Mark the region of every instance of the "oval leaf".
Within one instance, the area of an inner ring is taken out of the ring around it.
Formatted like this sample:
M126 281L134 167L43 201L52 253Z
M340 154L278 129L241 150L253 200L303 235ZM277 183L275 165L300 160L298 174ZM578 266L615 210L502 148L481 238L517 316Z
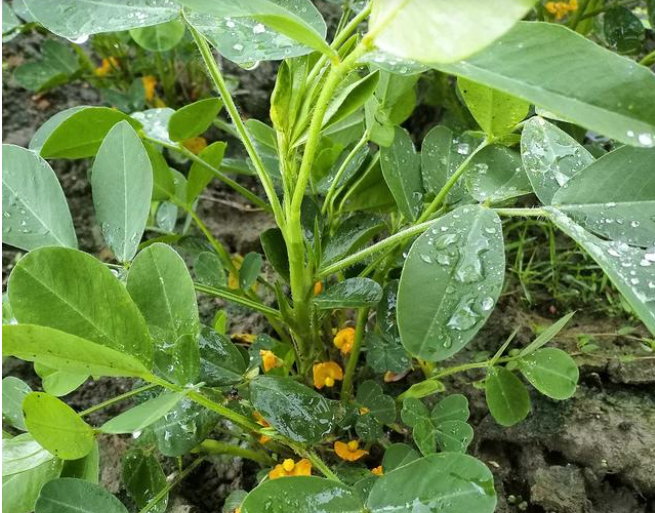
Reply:
M25 433L15 437L2 440L2 473L3 477L10 475L27 471L53 459L54 455L46 450L37 442L33 438L31 434Z
M487 404L491 414L498 423L507 427L514 425L526 418L530 411L530 400L528 392L526 388L519 378L512 372L502 367L498 367L491 370L487 378L485 387Z
M165 415L177 405L184 397L186 393L163 393L157 397L149 400L111 419L102 425L99 430L105 433L116 434L122 434L133 433L144 429L158 420Z
M223 106L223 102L217 98L207 98L185 106L175 112L170 118L168 124L168 128L169 136L172 141L178 142L198 136L205 132L209 128Z
M157 52L163 52L173 49L183 38L185 31L185 26L183 22L177 18L168 22L147 27L130 30L130 35L138 45L147 50Z
M120 501L101 486L84 480L72 478L60 478L47 483L42 489L35 506L35 513L78 513L82 510L86 513L129 513Z
M357 308L369 306L373 306L381 300L382 296L382 289L378 283L368 278L350 278L331 286L328 290L314 298L314 304L318 309Z
M523 375L535 388L545 395L554 399L563 400L572 397L575 393L579 375L578 367L573 359L565 352L556 348L543 348L521 359L520 368Z
M22 410L22 402L25 396L32 392L30 386L21 380L13 376L9 376L2 379L2 417L14 427L23 431L26 431Z
M122 463L122 479L126 488L136 504L139 508L143 508L167 486L166 476L158 460L152 453L139 449L131 449L124 457ZM163 513L166 511L168 502L168 494L166 494L156 505L148 510L154 513Z
M467 167L466 174L466 182L467 188L472 197L480 202L489 201L493 203L497 203L532 192L532 187L523 166L521 156L516 152L504 146L498 145L492 145L484 148L474 155Z

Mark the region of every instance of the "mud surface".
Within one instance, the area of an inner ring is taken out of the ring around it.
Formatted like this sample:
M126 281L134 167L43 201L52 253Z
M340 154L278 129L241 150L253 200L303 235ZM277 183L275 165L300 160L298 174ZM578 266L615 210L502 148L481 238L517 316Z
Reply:
M624 362L617 357L623 354L639 354L639 345L627 338L603 338L597 355L576 354L581 370L581 384L574 399L558 403L533 394L533 412L526 421L510 429L499 427L487 413L483 393L472 385L483 376L474 372L456 377L450 384L452 390L466 394L471 402L476 435L472 451L494 471L499 498L498 512L573 513L655 513L655 359ZM77 105L100 104L96 91L77 83L37 96L12 86L10 69L35 50L33 39L21 44L21 38L3 46L3 91L3 142L26 146L36 128L57 111ZM178 513L216 513L231 490L253 486L258 468L250 463L217 457L201 465L173 495L169 510ZM259 250L259 233L273 224L269 215L249 208L236 196L215 183L201 201L200 214L214 235L236 253ZM90 187L86 177L88 161L56 161L52 162L69 202L81 249L100 256L104 248L94 217ZM514 329L519 328L518 342L529 342L532 324L553 321L545 318L553 305L545 298L530 310L512 295L503 301L469 350L457 358L471 358L475 351L494 351ZM249 74L239 72L241 83L237 95L245 116L265 119L276 65L268 64ZM104 379L89 382L64 400L79 411L130 389L133 384L128 380ZM102 483L125 500L120 481L120 458L129 441L120 437L101 437ZM575 334L616 332L627 320L589 317L582 308L571 326L573 335L557 343L574 354L576 350ZM260 317L228 305L232 332L257 332L264 328ZM30 366L10 359L2 371L22 378L38 389L38 381ZM3 287L19 253L3 245ZM129 406L127 402L92 415L90 421L98 424ZM433 120L423 111L411 121L413 130L420 133ZM202 299L201 306L205 316L211 316L221 301Z

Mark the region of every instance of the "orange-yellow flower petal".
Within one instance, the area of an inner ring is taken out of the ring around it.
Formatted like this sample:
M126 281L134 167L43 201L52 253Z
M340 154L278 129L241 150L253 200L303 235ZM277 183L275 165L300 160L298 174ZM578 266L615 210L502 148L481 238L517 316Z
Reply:
M336 335L333 340L334 345L339 348L342 354L348 354L352 349L355 339L356 330L351 327L347 327L340 330Z
M157 84L157 78L151 75L146 76L142 77L142 82L144 89L145 93L145 97L147 101L152 101L155 96L155 91Z
M119 64L117 59L113 57L104 58L100 67L97 67L95 71L96 76L103 77L107 76L111 72L119 67Z
M183 141L182 143L184 147L194 154L197 155L203 151L207 146L207 140L203 137L195 137Z
M295 463L293 459L285 459L282 463L275 466L269 473L269 479L276 479L281 477L300 476L307 476L311 475L312 466L310 461L306 459L302 459Z
M328 362L316 363L313 367L313 376L314 386L319 389L326 387L330 388L335 385L335 381L343 380L343 371L340 365L335 362L330 361Z
M240 285L239 284L239 277L238 270L240 269L244 259L241 255L237 254L232 257L232 262L234 266L237 271L236 273L231 271L229 272L228 281L228 287L231 289L238 289Z
M346 461L352 462L360 459L368 454L368 451L363 450L359 448L359 442L356 440L352 440L347 443L345 443L337 440L334 444L334 450L338 457Z
M313 295L316 296L320 294L323 290L323 283L320 281L316 281L313 288Z
M383 467L381 465L372 469L371 468L371 473L377 476L382 476L384 473Z
M262 359L262 364L265 372L267 372L274 368L281 367L283 363L281 359L276 356L272 351L266 350L260 350L260 355Z

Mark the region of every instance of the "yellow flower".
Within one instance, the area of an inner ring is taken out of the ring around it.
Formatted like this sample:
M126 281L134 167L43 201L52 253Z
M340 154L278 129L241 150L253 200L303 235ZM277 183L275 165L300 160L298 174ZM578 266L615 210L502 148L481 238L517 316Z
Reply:
M352 462L360 459L368 454L368 451L363 450L359 448L359 442L356 440L352 440L347 443L345 443L337 440L334 444L334 450L338 457L346 461Z
M381 465L372 469L371 468L371 473L377 476L382 476L384 473L383 467Z
M363 406L359 408L360 415L365 415L369 413L370 413L370 409L364 406Z
M119 67L119 64L117 59L113 57L104 58L100 67L97 67L95 71L96 76L103 77L107 76L111 72Z
M275 355L272 351L266 350L260 350L260 355L262 359L262 363L265 373L275 368L282 366L282 360Z
M233 341L248 344L250 344L254 343L257 338L257 335L248 333L236 333L230 336Z
M342 355L348 354L352 349L355 339L356 330L351 327L347 327L340 330L336 335L333 340L334 345L341 350Z
M329 388L335 386L335 381L343 379L343 371L337 362L328 361L330 362L316 363L313 367L313 374L314 386L321 390L324 386Z
M561 20L566 17L569 12L577 11L578 7L578 0L569 0L568 2L560 1L549 1L545 3L545 7L547 11L555 16L557 20Z
M195 137L186 140L182 142L183 146L191 152L196 155L202 152L207 146L207 140L203 137Z
M237 272L235 273L231 271L229 272L228 281L228 287L231 289L239 289L239 277L238 270L240 269L244 259L241 255L237 254L232 257L232 262Z
M310 461L306 459L300 459L297 463L292 459L285 459L282 463L275 466L276 467L269 472L269 479L276 479L281 477L300 476L310 476L311 474L312 466Z
M157 78L151 75L149 75L142 77L142 81L145 93L145 97L147 101L152 101L155 96L155 91L157 84Z
M256 419L256 423L260 425L265 428L270 427L270 425L263 417L259 412L255 411L253 414L254 418ZM264 444L271 440L271 437L266 435L261 435L259 440L261 444Z
M239 507L237 507L234 511L233 513L241 513L241 508Z
M313 295L316 296L320 294L323 290L323 284L320 280L316 282L315 283L313 289Z

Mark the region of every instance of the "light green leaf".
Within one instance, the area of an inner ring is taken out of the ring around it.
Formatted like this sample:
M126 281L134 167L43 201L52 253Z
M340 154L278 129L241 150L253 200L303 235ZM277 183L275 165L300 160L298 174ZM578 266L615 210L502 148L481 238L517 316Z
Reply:
M545 395L554 399L563 400L572 397L575 393L579 375L578 367L573 359L565 352L556 348L543 348L521 359L519 363L519 368L526 379L538 390Z
M500 425L508 427L516 424L526 418L530 411L530 398L525 386L515 374L503 367L497 367L491 369L487 378L485 387L487 404L491 414Z
M420 458L419 454L414 449L408 445L403 443L394 443L386 448L382 461L383 471L388 472L412 462Z
M504 146L498 145L490 145L477 152L468 164L465 176L467 189L473 198L482 202L487 201L497 203L532 192L532 186L524 169L521 157L518 153Z
M102 432L112 434L129 434L143 430L164 416L171 410L187 395L183 393L163 393L155 398L149 400L111 419L103 424L99 429Z
M515 126L527 116L530 106L529 102L520 99L461 77L458 80L458 87L469 110L484 132L490 137L499 138L511 133Z
M3 168L2 184L3 226L2 230L3 242L25 250L30 250L43 246L58 246L77 247L77 240L70 212L63 192L55 174L47 162L33 152L13 145L2 145Z
M153 188L152 201L165 201L175 194L175 186L171 170L166 160L160 151L156 149L150 142L143 141L143 145L147 152L149 157L153 172Z
M26 383L18 378L9 376L2 379L2 417L14 427L23 431L26 431L22 410L22 402L25 396L29 394L33 390Z
M606 154L573 177L566 185L555 193L552 202L559 210L590 231L613 240L643 247L652 247L655 243L655 174L655 149L647 149L624 146Z
M28 433L24 433L15 437L2 440L2 477L14 474L24 472L39 466L53 459L54 455L46 450Z
M432 421L437 425L449 421L457 421L466 422L468 419L470 414L468 406L468 400L463 394L452 394L439 401L430 414Z
M562 330L575 314L575 312L571 312L551 325L542 332L527 346L520 351L520 356L525 356L532 353L549 342Z
M165 23L130 30L130 35L138 45L147 50L157 52L164 52L173 49L183 38L185 31L185 25L180 19L174 19Z
M423 206L423 187L420 166L420 158L407 131L400 127L396 127L394 141L390 147L384 147L380 149L382 173L389 189L393 195L400 211L407 220L416 220L420 214Z
M194 263L194 270L197 282L214 288L227 287L227 279L225 271L220 258L214 252L204 251L199 254Z
M594 158L587 150L564 131L540 117L535 117L527 121L523 129L521 140L521 150L524 168L538 198L545 204L550 204L556 192L562 187L566 185L573 176L594 162Z
M505 267L504 248L500 219L492 210L476 206L463 206L435 221L433 226L417 239L411 248L404 267L399 286L397 318L401 339L406 349L415 356L430 361L441 361L460 351L476 334L490 315L502 289Z
M309 443L314 443L319 441L331 432L334 422L334 413L328 400L313 390L289 378L270 376L260 376L250 382L251 401L254 407L279 433L296 442Z
M610 52L562 25L536 22L519 22L513 29L485 50L459 63L438 66L440 70L467 78L525 100L584 127L630 145L650 147L655 145L655 76L648 68ZM473 18L487 21L477 10Z
M21 23L12 9L8 2L2 1L2 25L3 41L6 41L4 35L12 31L21 25Z
M42 381L42 386L43 390L50 394L58 397L66 395L80 387L88 378L89 374L76 374L64 371L36 363L35 366L35 371Z
M149 109L145 111L132 113L131 119L142 125L145 135L164 144L174 145L175 143L169 138L168 129L169 120L175 112L173 109L167 107L165 108Z
M442 452L456 452L465 453L474 436L473 428L465 422L458 420L449 420L437 424L436 434L437 442Z
M2 508L3 513L29 513L34 511L35 503L44 484L56 478L60 475L64 461L55 458L27 471L2 478Z
M419 420L413 428L412 436L415 443L422 455L427 456L436 453L437 445L437 428L428 417Z
M72 478L60 478L47 483L41 491L35 507L35 513L78 513L82 511L86 513L129 513L120 501L101 486L84 480Z
M423 402L419 398L409 397L403 400L403 407L401 411L401 418L404 423L411 427L415 427L420 422L424 420L429 420L430 412Z
M63 460L75 460L83 457L93 450L95 439L93 429L69 406L57 398L48 394L37 392L26 395L22 405L26 426L29 432L40 445L48 451Z
M178 0L192 11L185 14L190 23L210 41L224 57L241 64L251 64L264 60L280 60L310 53L310 48L329 55L335 54L325 40L327 28L321 15L310 0L250 0L246 2L234 2L230 0Z
M144 232L149 212L153 186L153 172L148 155L139 137L127 121L121 121L110 130L98 151L91 175L91 180L95 210L102 229L103 237L119 261L124 262L130 261L134 257Z
M444 392L446 389L445 385L440 381L435 379L429 379L420 382L413 385L403 393L403 397L410 398L414 398L418 399L439 393Z
M596 262L600 266L633 309L635 313L644 323L651 333L655 334L655 276L653 270L655 266L655 252L652 248L647 250L632 247L622 242L603 240L586 231L563 213L552 207L547 207L553 222L569 236L575 240Z
M168 122L168 131L170 139L175 142L183 141L200 135L208 129L217 116L223 106L223 102L218 98L208 98L196 102L183 107L172 114Z
M140 377L144 378L151 375L143 363L134 357L110 348L61 331L41 326L25 324L17 325L3 326L3 356L14 356L23 360L36 362L40 364L74 373L82 374L87 373L95 376Z
M335 125L360 109L370 98L378 87L380 77L379 72L375 71L336 91L334 96L328 105L324 120L324 127L330 127Z
M36 130L28 146L30 150L40 154L43 145L50 135L62 122L70 117L77 112L86 108L88 108L83 106L77 106L59 112L51 117Z
M25 0L27 7L37 20L53 33L72 40L82 41L87 39L89 35L104 32L114 32L163 23L175 18L179 15L180 8L172 0Z
M8 282L8 292L14 314L20 323L38 324L67 332L135 357L149 367L152 360L152 343L143 318L124 287L107 267L92 256L76 250L64 248L48 247L34 250L22 258L14 268Z
M142 449L132 449L123 457L122 466L122 480L131 497L132 497L138 508L143 508L167 486L166 475L155 455ZM168 493L149 511L156 513L165 513L168 503Z
M381 300L382 296L382 289L378 283L368 278L349 278L330 287L324 292L314 298L314 304L318 309L322 310L342 308L357 308L369 306L373 306Z
M187 182L186 199L187 203L191 205L205 189L215 175L204 166L198 162L194 161L190 169ZM215 142L204 149L198 156L216 169L220 168L227 145L225 142Z
M92 450L86 457L76 460L69 460L65 462L62 470L61 477L70 477L79 479L83 479L91 483L97 484L99 480L100 467L99 469L100 457L97 439Z
M37 132L30 146L34 145L34 149L41 145L39 152L43 158L58 158L77 159L95 156L106 136L114 126L122 121L128 121L136 130L142 126L140 122L115 109L103 107L83 107L73 112L65 111L67 115L53 116L46 125L49 130L45 133Z
M378 479L372 489L366 503L367 510L373 513L395 512L430 513L464 513L468 512L483 513L491 513L495 510L496 500L492 474L483 463L467 455L452 453L439 453L419 459L385 474ZM421 490L420 497L417 497L417 490Z
M351 489L336 481L310 476L290 477L277 480L267 480L250 492L241 506L241 513L280 513L284 512L305 513L362 513L363 507L358 496Z
M456 2L436 2L432 0L374 0L369 30L375 36L374 41L377 47L384 51L401 58L428 63L451 62L465 58L479 51L507 32L514 24L526 15L534 3L534 0L498 0L482 2L475 0L460 0Z

